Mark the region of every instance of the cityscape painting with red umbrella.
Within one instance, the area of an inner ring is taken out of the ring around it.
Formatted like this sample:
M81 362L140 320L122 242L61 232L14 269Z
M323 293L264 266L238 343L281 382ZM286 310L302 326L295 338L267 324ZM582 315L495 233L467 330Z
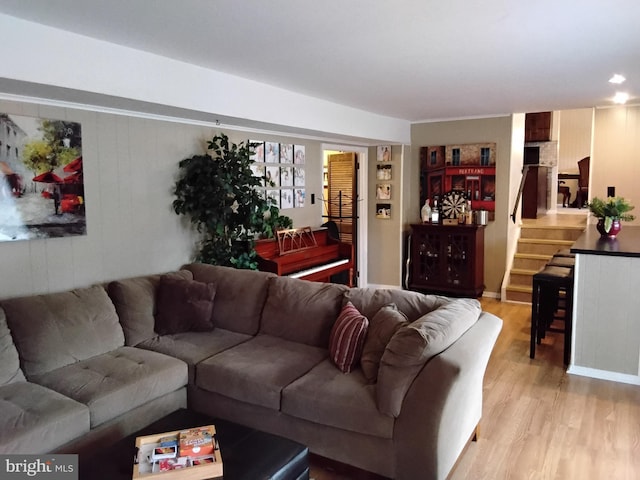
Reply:
M0 113L0 168L0 241L10 241L69 236L86 234L85 199L82 152L81 124L73 122Z

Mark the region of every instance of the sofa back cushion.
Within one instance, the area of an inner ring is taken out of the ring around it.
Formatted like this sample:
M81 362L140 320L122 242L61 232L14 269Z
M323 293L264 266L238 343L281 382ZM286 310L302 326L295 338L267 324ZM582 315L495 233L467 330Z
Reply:
M361 365L364 376L369 383L376 383L377 379L380 362L387 345L397 330L408 323L407 316L398 310L396 305L392 303L384 306L369 320L369 327L364 344L361 359Z
M411 323L398 329L389 342L381 359L376 392L378 407L381 412L395 417L399 415L404 398L416 376L429 359L445 350L469 329L479 318L482 309L478 300L465 298L454 300Z
M123 331L113 304L103 287L99 285L65 292L9 299L2 302L8 324L21 359L23 370L27 378L52 371L58 368L108 352L122 346L124 342Z
M328 348L331 329L341 311L343 295L347 288L343 285L315 282L284 277L272 277L269 282L269 289L262 317L260 333L276 336L284 339L317 347Z
M276 276L272 273L231 268L198 263L194 263L183 267L192 272L194 280L206 283L214 283L216 291L213 312L213 326L236 332L251 335L255 335L258 331L260 323L260 318L266 299L269 279Z
M0 306L0 386L19 381L25 381L24 374L20 368L18 352L15 347L13 340L6 322L6 317L3 309Z
M384 306L394 302L398 309L407 317L409 321L413 321L425 314L434 310L452 300L448 297L436 295L427 295L416 292L398 289L354 288L345 292L344 305L350 300L358 310L369 319L372 319L375 314Z
M123 329L126 346L133 346L157 336L154 330L155 324L156 300L161 274L156 274L125 279L110 282L108 286L108 292L117 312ZM193 279L192 273L185 270L169 273L176 278L188 280Z

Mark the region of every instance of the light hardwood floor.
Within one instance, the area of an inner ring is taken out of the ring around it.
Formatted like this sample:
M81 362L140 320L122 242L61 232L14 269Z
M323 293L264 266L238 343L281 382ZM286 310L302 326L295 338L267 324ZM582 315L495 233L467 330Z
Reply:
M483 309L495 314L504 320L504 326L490 360L484 382L484 403L479 440L470 444L461 457L449 480L471 480L528 479L630 480L640 478L640 387L566 374L562 362L562 333L550 333L538 348L534 360L529 359L530 306L482 299ZM316 460L312 460L311 476L316 480L377 479L362 472L340 472L328 469Z

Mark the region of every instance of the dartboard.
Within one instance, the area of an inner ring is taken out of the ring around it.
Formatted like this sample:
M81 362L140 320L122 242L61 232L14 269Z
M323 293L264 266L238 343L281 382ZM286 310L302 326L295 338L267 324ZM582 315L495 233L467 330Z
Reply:
M464 192L452 190L453 191L446 192L443 196L441 204L441 209L443 217L452 219L457 217L464 212L465 207L467 203L467 199Z

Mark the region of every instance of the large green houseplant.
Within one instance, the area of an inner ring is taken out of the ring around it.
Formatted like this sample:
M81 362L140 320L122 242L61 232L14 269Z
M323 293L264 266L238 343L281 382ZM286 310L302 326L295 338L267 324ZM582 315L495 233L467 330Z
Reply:
M248 142L232 143L225 134L218 134L209 142L207 153L182 160L179 164L179 175L175 185L173 207L175 213L186 216L201 235L196 260L204 263L241 268L257 269L255 238L271 238L277 228L290 228L292 224L291 218L280 215L279 208L265 197L265 192L259 188L267 178L255 176L251 168L253 161L251 157L254 146Z

